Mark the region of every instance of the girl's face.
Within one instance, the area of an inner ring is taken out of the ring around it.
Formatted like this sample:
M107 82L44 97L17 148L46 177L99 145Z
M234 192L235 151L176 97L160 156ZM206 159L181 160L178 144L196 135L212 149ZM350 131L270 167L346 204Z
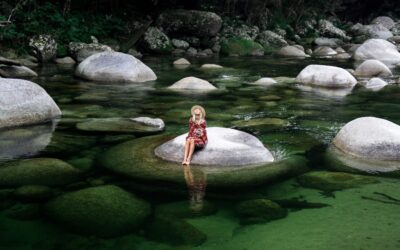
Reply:
M196 120L199 119L200 119L201 111L199 109L195 109L194 111L194 115Z

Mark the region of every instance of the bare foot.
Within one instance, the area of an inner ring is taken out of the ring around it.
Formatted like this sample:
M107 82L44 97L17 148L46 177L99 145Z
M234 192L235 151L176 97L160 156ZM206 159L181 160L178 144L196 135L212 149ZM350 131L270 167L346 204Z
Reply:
M186 160L183 160L182 163L182 165L186 165Z

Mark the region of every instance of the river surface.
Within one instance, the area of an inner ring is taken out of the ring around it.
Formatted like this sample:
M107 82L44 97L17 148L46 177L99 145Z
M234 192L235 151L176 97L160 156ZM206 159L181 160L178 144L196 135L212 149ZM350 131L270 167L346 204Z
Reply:
M55 188L60 192L76 191L87 187L107 184L118 185L150 203L154 207L171 204L189 204L195 195L204 202L213 204L217 212L204 215L187 216L181 219L207 236L201 244L185 243L169 239L158 240L151 236L151 227L144 225L133 233L111 238L105 238L76 234L63 226L53 222L40 212L32 218L19 219L9 215L11 210L24 211L26 203L13 201L14 206L0 205L0 249L230 249L234 250L285 249L400 249L400 191L400 183L397 178L374 176L378 182L353 188L328 192L318 189L305 187L297 182L295 176L284 178L257 186L221 190L203 187L199 195L185 187L135 180L100 167L99 156L115 145L146 136L121 133L99 133L82 131L76 128L76 123L92 118L129 117L147 116L162 118L167 128L163 133L179 135L187 132L191 105L200 104L207 110L207 126L237 128L255 135L278 158L293 155L300 155L308 160L307 166L310 171L330 170L321 158L334 137L343 125L356 118L364 116L375 116L400 124L400 87L393 83L378 91L372 91L358 85L349 93L324 91L300 88L292 81L302 69L310 64L323 64L355 69L356 62L324 59L280 59L269 57L232 57L191 59L192 65L183 69L172 66L172 57L147 57L142 60L157 74L158 81L134 84L118 84L90 82L73 77L73 67L46 65L36 69L39 75L31 80L41 85L53 98L63 112L62 118L52 124L31 126L0 132L0 138L9 143L1 146L0 159L4 165L10 160L44 157L61 159L85 172L84 178L79 182ZM262 223L242 224L234 208L241 201L260 197L277 201L294 199L327 205L315 208L289 207L287 217ZM186 76L194 76L207 80L220 90L203 94L171 92L165 88ZM13 144L13 138L23 137L27 133L37 133L41 141L31 147ZM248 84L262 77L273 77L279 84L267 87ZM259 118L274 118L259 126L238 126L238 121L249 120ZM199 69L203 63L215 63L223 65L224 69L212 70ZM386 79L390 82L398 78L400 74L400 68L393 70L395 77ZM182 179L187 182L189 172L182 171ZM184 227L177 234L191 234ZM205 182L204 177L193 177ZM44 203L38 202L39 210Z

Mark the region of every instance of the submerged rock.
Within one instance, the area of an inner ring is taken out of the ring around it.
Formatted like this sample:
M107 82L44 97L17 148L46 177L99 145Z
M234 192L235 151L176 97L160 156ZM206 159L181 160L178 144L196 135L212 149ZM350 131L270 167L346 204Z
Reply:
M371 59L365 61L357 67L354 73L354 75L367 77L376 76L391 76L392 74L391 70L384 64L378 60Z
M400 61L400 54L395 45L385 40L381 39L369 39L356 49L352 57L357 60L363 60L372 59L392 61Z
M283 218L287 216L288 212L286 208L282 208L279 204L267 199L256 199L252 200L244 201L238 204L235 209L241 218L240 219L240 224L246 224L263 223L274 220Z
M31 159L19 160L6 163L4 165L0 170L0 186L17 186L34 184L41 185L56 186L68 184L79 179L82 173L82 172L69 164L61 160L52 158L35 158Z
M192 162L194 164L207 165L215 165L228 166L243 165L260 164L274 161L274 158L267 148L255 137L242 131L227 128L211 127L207 129L208 142L205 148L193 155ZM155 149L155 154L165 160L177 162L181 162L183 158L186 133L161 145Z
M183 144L175 145L182 150L182 159L176 159L180 163L167 161L155 156L155 149L169 140L174 138L170 135L160 135L158 136L149 136L137 139L120 144L111 148L104 153L100 155L97 161L99 165L110 170L131 178L152 183L159 182L168 182L182 185L186 185L181 164L183 157ZM256 165L228 166L198 166L200 172L202 170L207 177L207 187L213 188L229 188L229 189L247 186L254 186L270 182L278 178L286 177L298 174L307 170L305 157L293 155L275 162L267 162L263 164ZM256 151L250 151L251 147L237 143L232 143L238 148L239 152L245 152L242 150L249 150L252 156ZM248 159L246 154L239 155L232 151L232 155L224 157L227 159L232 156L236 158L244 159L249 162L254 162L253 159ZM222 152L224 145L219 145L219 152ZM263 158L263 155L258 155L257 158ZM180 152L173 152L177 156ZM265 150L257 150L260 151L265 153ZM241 132L251 137L251 135ZM184 135L180 137L184 140ZM172 143L172 139L168 144ZM199 151L194 154L200 153Z
M75 72L75 75L90 80L108 82L143 82L156 80L157 78L154 72L147 66L139 60L130 55L118 52L101 52L93 55L87 58L79 64Z
M178 81L172 85L167 88L172 89L179 89L198 90L212 90L217 89L216 87L211 84L207 81L199 78L193 77L187 77Z
M42 185L25 185L16 189L13 193L13 197L14 197L19 200L26 201L42 201L48 199L53 196L54 193L52 189L46 186Z
M180 245L199 246L207 240L207 235L202 232L201 231L184 220L175 217L169 216L160 215L156 215L151 222L146 225L146 235L149 239L166 243L174 245Z
M44 89L35 83L26 80L18 79L2 79L0 81L0 128L30 124L45 122L61 115L61 111L57 105Z
M342 151L348 154L366 159L371 159L387 161L400 161L400 126L394 123L384 119L373 117L362 117L353 120L348 123L341 129L333 140L333 144Z
M113 237L128 233L138 228L151 213L151 207L147 202L136 197L132 194L116 186L110 185L86 188L74 192L66 193L48 202L45 206L45 212L47 216L61 225L69 228L74 231L85 234L103 237Z
M308 85L327 88L352 88L356 85L357 81L349 72L344 69L337 67L333 66L317 65L309 65L300 72L296 78L296 82L303 84Z
M379 182L376 178L367 176L351 174L342 172L315 171L313 171L305 174L301 175L296 178L297 182L304 187L319 189L325 191L334 191L341 190L349 188L353 188L368 184L378 183Z
M144 134L150 134L159 132L163 131L164 127L164 122L160 119L154 119L146 117L141 117L137 118L93 118L76 124L76 128L83 131L109 132L135 133Z
M223 68L223 66L215 64L204 64L200 67L203 69L219 69Z
M222 25L222 21L221 17L216 14L212 12L193 10L175 9L177 10L169 10L162 13L157 20L157 25L162 27L168 34L171 33L190 35L202 37L212 36L216 36Z

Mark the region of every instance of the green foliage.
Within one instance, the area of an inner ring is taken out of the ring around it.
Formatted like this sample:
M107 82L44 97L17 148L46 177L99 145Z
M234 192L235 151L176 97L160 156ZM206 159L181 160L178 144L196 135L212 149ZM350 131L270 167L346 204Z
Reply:
M126 29L124 20L111 15L98 15L90 13L80 12L72 12L68 15L64 16L60 7L48 2L39 6L32 10L23 9L15 13L15 19L12 24L6 26L0 29L0 41L19 49L26 48L29 37L39 34L49 34L54 36L59 45L58 53L66 55L68 43L73 41L78 42L90 42L90 36L95 36L100 39L112 36L121 36ZM6 17L0 15L0 20L6 20Z

